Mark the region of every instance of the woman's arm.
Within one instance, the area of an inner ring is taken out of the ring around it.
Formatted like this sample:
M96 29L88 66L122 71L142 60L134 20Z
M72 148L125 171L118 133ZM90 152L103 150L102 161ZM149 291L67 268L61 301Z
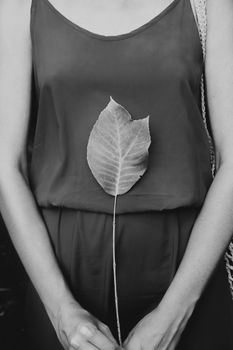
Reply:
M198 217L195 222L187 248L176 275L157 309L148 315L133 329L125 343L125 349L130 350L136 350L140 349L147 350L173 350L201 294L217 263L222 256L233 234L233 0L209 0L208 5L208 28L206 62L206 74L209 106L211 122L216 149L217 167L217 173L210 187Z
M46 309L60 340L65 348L69 349L71 345L75 346L79 344L81 349L116 349L116 344L108 328L82 308L73 297L58 266L45 226L27 181L26 145L29 117L31 86L32 59L31 54L30 23L30 8L31 2L27 0L1 0L0 5L0 209L14 245ZM87 335L88 330L88 326L91 334ZM61 334L66 333L66 338Z

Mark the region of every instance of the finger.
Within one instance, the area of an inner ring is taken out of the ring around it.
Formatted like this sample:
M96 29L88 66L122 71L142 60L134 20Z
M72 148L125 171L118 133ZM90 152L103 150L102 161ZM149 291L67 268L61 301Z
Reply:
M75 350L73 349L77 350L80 350L83 343L83 342L80 337L79 335L75 335L74 338L73 336L71 340L70 338L69 345L70 343L70 348L68 349Z
M129 345L128 344L134 336L135 332L135 331L134 327L128 334L123 343L123 348L125 345Z
M127 348L127 347L129 344L131 340L131 335L129 334L127 338L124 340L123 344L123 348Z
M140 346L138 347L137 345L133 344L128 344L126 347L125 345L123 349L128 350L142 350L142 347Z
M90 343L95 346L99 349L104 350L115 350L118 346L118 345L115 340L111 340L104 334L93 324L84 324L86 325L82 325L79 329L79 336L83 337L85 339Z
M84 343L78 347L73 347L73 346L68 349L71 350L98 350L96 349L100 350L102 349L97 348L93 345L89 343Z
M99 330L97 329L95 333L94 333L92 337L88 338L88 340L89 342L102 350L115 350L118 345L107 337L106 335Z
M134 339L133 338L129 339L126 343L126 340L123 344L123 349L126 350L142 350L142 348L139 343L140 342L138 342Z
M140 344L136 344L134 341L130 341L126 343L123 343L123 349L128 350L139 350L143 349L138 345Z
M81 347L81 350L96 350L98 350L96 349L101 350L101 348L98 348L92 344L88 343L86 345L85 343L83 349Z
M99 328L101 332L105 334L109 340L113 342L117 347L118 345L118 349L120 350L120 348L116 340L110 330L109 327L105 324L101 322L98 325Z

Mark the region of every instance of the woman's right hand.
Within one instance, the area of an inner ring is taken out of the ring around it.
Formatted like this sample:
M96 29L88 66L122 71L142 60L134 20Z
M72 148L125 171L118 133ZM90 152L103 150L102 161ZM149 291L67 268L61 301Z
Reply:
M54 327L59 340L63 346L65 350L94 350L98 349L103 350L116 350L120 348L113 336L109 328L103 323L96 318L86 310L79 305L76 301L72 301L67 304L61 305L58 312L55 317L50 315L51 321Z

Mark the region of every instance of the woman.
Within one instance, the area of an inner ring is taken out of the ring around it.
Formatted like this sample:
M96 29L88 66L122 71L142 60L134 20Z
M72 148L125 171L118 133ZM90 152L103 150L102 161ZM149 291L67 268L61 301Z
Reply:
M127 109L134 119L150 115L151 142L147 172L129 192L119 198L117 212L116 253L119 309L124 350L220 349L231 350L232 344L233 309L223 256L232 235L233 221L232 211L233 203L233 101L232 96L233 74L233 0L207 0L208 20L207 54L205 67L210 119L216 151L216 176L212 180L209 144L201 115L200 92L200 79L202 71L202 53L192 3L188 0L69 1L59 0L2 0L0 6L0 150L1 154L0 177L1 211L16 249L32 281L27 298L26 326L30 349L77 349L86 350L118 348L112 276L112 245L111 234L113 198L104 192L92 175L86 161L86 148L90 132L100 112L106 107L110 96ZM35 80L35 108L36 124L30 113L32 67Z

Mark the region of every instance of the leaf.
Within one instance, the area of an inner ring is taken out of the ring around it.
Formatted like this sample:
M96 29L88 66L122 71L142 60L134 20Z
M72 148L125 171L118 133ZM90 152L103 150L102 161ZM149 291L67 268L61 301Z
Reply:
M97 181L107 193L114 196L128 192L131 188L142 176L147 169L148 155L148 151L151 141L149 129L149 115L145 118L137 120L133 120L130 114L123 106L119 104L110 96L110 100L107 106L101 112L90 134L87 147L87 158L88 164L94 176Z
M131 188L143 175L147 169L148 155L148 151L151 141L149 129L149 116L143 119L137 120L133 120L130 114L123 106L119 104L110 96L110 100L107 106L101 112L90 134L87 147L87 158L88 164L93 174L97 181L107 193L114 196L113 219L113 228L112 232L113 242L113 265L114 289L117 329L120 348L122 348L121 330L118 304L116 270L116 250L115 243L116 221L116 211L117 195L127 193Z

